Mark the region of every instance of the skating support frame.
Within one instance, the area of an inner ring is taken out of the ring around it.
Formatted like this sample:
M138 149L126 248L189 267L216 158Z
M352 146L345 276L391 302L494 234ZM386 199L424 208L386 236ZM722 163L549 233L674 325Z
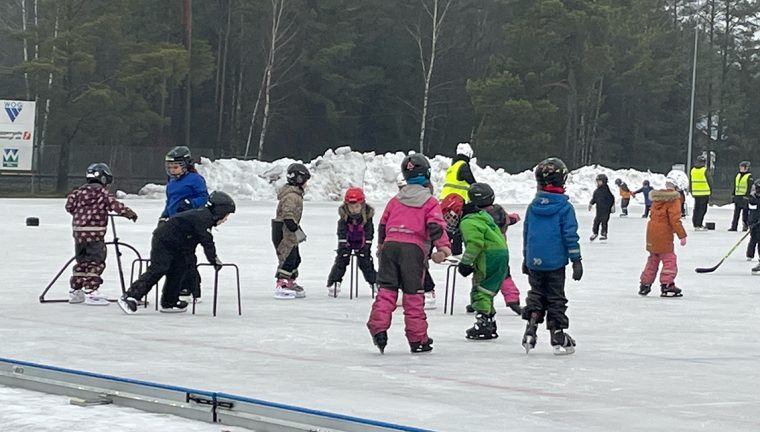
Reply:
M137 249L127 243L121 242L116 232L115 218L124 216L114 215L109 215L111 230L112 230L113 240L105 243L107 247L109 245L114 247L115 251L119 278L122 294L126 293L126 287L124 279L123 269L121 259L122 253L120 247L126 247L134 252L138 260L142 259ZM40 303L67 303L69 299L49 299L45 298L48 292L61 276L75 260L75 257L71 257L67 262L58 272L46 287L39 297ZM109 299L109 302L115 302L117 299Z
M210 267L214 268L214 278L213 301L213 316L216 317L217 313L218 286L219 284L219 272L221 271L216 269L213 264L205 263L200 263L196 265L200 271L200 267ZM236 274L236 286L237 296L238 316L242 315L241 293L240 284L240 275L239 268L236 264L226 263L221 265L222 268L226 267L230 267L234 269ZM195 314L196 304L195 298L193 299L192 306L192 314Z
M458 263L448 263L446 275L446 281L444 303L444 314L448 313L453 316L457 273L458 267ZM449 300L449 288L451 285L451 308L452 309L448 310Z

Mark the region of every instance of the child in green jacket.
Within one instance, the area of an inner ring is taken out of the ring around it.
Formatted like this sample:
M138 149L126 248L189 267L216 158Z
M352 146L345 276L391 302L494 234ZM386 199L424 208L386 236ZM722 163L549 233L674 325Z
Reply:
M477 314L475 325L466 331L466 339L483 340L498 338L497 327L494 319L495 313L493 298L500 290L501 285L507 275L508 251L504 236L490 215L483 209L493 204L495 195L493 189L486 183L473 183L468 192L469 203L463 207L463 214L460 224L460 229L465 247L464 253L458 267L459 273L465 277L472 274L471 306Z

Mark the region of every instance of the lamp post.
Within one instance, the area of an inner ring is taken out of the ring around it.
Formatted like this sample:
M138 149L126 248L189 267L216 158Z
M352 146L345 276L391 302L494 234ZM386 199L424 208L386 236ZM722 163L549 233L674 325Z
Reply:
M698 26L695 26L694 41L693 67L692 74L691 98L690 107L690 123L688 142L686 170L687 175L689 175L691 167L694 129L695 99L696 77L697 58L698 46Z

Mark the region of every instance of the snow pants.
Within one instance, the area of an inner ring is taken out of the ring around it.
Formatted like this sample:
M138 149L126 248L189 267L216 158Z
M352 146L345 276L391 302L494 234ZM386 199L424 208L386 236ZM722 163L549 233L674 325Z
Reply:
M470 294L470 304L475 311L487 314L494 312L493 301L494 296L499 292L508 272L508 253L507 249L484 251L485 259L476 261L475 270L472 280L472 286Z
M660 262L662 262L663 266L660 275L660 283L667 285L674 283L674 280L677 274L677 258L674 252L662 253L651 253L651 251L640 277L640 283L648 285L652 285L656 278Z
M705 196L694 196L694 200L695 200L692 218L693 227L703 227L704 218L707 212L710 195Z
M548 329L567 329L569 326L569 320L565 313L567 309L567 300L564 289L565 281L565 266L559 269L546 271L536 270L529 270L529 281L531 288L528 292L527 296L526 305L523 309L523 319L529 321L531 316L535 311L538 315L538 319L537 324L543 322L546 314L547 326Z
M84 289L93 290L99 288L103 281L101 275L105 268L105 262L107 254L106 246L104 240L102 239L86 242L80 242L75 240L75 259L76 261L70 281L70 287L73 289Z
M628 207L630 202L630 198L622 198L621 201L621 214L624 215L628 215Z
M139 299L143 298L161 278L166 276L160 301L162 306L167 307L175 305L179 300L179 294L184 275L188 267L188 255L187 250L178 249L174 246L167 245L154 236L152 242L150 256L151 263L147 269L130 287L127 291L127 296Z
M396 301L400 290L403 296L402 303L404 310L405 329L406 337L409 342L418 342L423 343L428 340L426 315L424 309L423 281L426 270L426 255L416 244L388 241L383 246L379 260L379 269L377 278L378 290L372 307L367 325L371 335L388 330L391 324L392 315L396 308Z
M595 218L594 218L592 230L593 234L599 234L600 225L601 227L601 235L606 236L608 232L608 224L610 217L610 211L597 211Z
M342 282L344 276L346 271L346 267L350 264L352 250L347 248L342 248L337 250L337 254L332 268L328 277L328 287L337 282ZM374 267L374 263L369 248L354 250L359 268L362 272L367 283L371 284L375 284L377 275Z
M500 288L501 293L504 298L506 304L515 303L519 303L520 297L520 292L510 274L508 273L507 277L503 281Z

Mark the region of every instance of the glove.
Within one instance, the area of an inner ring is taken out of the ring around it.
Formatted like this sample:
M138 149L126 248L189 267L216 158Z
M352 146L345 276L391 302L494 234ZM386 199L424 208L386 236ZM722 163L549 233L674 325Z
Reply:
M529 275L529 269L524 261L523 261L521 269L523 274L528 275Z
M457 269L459 273L460 274L464 277L466 277L470 275L474 272L474 268L471 265L462 263L460 262Z
M432 254L431 255L431 259L436 263L440 263L444 261L446 257L447 257L451 255L451 250L449 247L443 246L437 248L437 251Z
M572 279L576 281L580 281L582 277L583 273L583 267L580 259L576 259L578 260L573 261L572 266L573 271L572 275Z
M371 244L369 243L365 243L358 251L358 255L367 257L371 256Z
M686 237L679 239L681 247L682 246L685 246L687 242L687 241Z
M509 225L513 225L519 222L521 219L518 213L514 212L516 213L512 213L508 214L509 221Z
M348 255L350 254L350 250L349 245L345 242L339 242L336 252L340 255Z
M223 264L219 258L220 257L215 257L215 259L213 263L211 263L214 267L215 270L218 271L222 269L223 265Z
M192 204L190 200L189 199L185 199L176 205L176 212L179 213L192 209Z
M616 212L616 206L613 205L611 208L611 214L617 213Z
M588 206L588 211L592 211L593 206L594 205L590 204Z
M124 213L123 215L128 219L134 222L136 222L138 218L137 214L132 210L131 209L127 209Z
M292 219L285 219L283 222L286 226L288 230L292 232L296 232L299 228L298 224Z

